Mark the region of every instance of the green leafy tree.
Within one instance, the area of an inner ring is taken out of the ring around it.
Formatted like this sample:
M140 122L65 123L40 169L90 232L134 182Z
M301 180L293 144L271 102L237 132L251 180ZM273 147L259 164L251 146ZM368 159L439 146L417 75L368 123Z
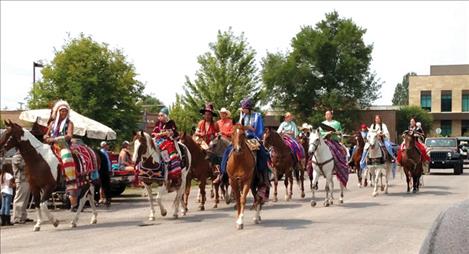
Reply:
M433 119L431 114L427 111L422 109L418 106L402 106L397 113L396 118L397 116L397 130L398 134L402 134L406 130L408 129L410 122L411 117L416 117L417 121L421 123L424 131L427 136L430 133L432 126Z
M180 95L176 95L176 101L172 104L170 108L169 117L173 120L174 120L177 126L178 130L183 131L188 133L190 132L192 127L195 127L195 123L193 120L192 122L190 117L186 117L191 113L187 111L183 103L182 98Z
M190 80L186 75L186 81L184 85L184 95L182 99L187 116L194 122L201 117L199 111L204 105L206 101L214 103L214 108L219 109L224 106L233 113L239 108L240 102L244 97L250 96L257 100L260 95L260 87L258 83L257 69L255 63L255 51L248 44L243 34L236 36L231 29L224 32L218 31L216 42L209 44L210 50L204 54L198 57L199 69L196 73L195 80Z
M265 96L265 102L270 102L272 106L279 107L295 113L299 121L309 121L316 124L324 119L324 110L333 110L336 119L344 123L346 128L355 129L353 115L356 110L370 105L373 101L379 97L379 90L382 83L376 78L376 74L370 71L371 55L373 46L365 44L363 37L367 30L362 28L349 19L340 18L336 11L326 14L325 19L317 23L315 27L309 26L302 27L300 32L292 39L290 52L282 53L268 53L262 62L263 93L270 96Z
M72 109L86 116L96 120L114 129L117 133L118 140L128 139L131 134L132 130L136 129L136 124L141 118L141 106L137 103L140 99L144 87L142 83L136 79L135 67L125 59L126 57L120 49L111 50L107 44L95 42L92 38L82 34L78 37L69 39L61 49L55 52L54 59L42 69L42 80L34 84L29 94L28 106L32 109L49 107L55 100L62 99L68 101Z
M147 110L147 112L151 113L155 113L159 112L159 110L165 106L164 103L155 96L152 94L148 95L144 95L142 100L138 103L141 107Z
M411 72L404 75L402 82L397 84L395 88L393 97L392 101L393 105L408 105L409 103L409 77L412 76L416 76L417 74L413 72Z

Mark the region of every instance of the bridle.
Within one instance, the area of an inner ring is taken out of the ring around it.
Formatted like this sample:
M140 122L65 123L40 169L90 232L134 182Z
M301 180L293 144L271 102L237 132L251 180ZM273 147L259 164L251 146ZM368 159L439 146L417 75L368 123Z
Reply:
M316 157L316 152L320 145L320 136L316 141L311 144L310 144L313 148L312 152L309 154L312 154L315 159L316 160L311 160L312 163L318 166L322 174L325 176L325 174L323 170L323 167L329 163L334 160L334 158L333 156L329 159L323 162L318 162L317 155Z

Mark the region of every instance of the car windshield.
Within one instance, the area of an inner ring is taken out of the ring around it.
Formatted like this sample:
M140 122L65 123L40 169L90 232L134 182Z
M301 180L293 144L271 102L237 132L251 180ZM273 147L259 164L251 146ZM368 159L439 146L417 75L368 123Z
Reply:
M433 147L457 147L456 140L452 139L427 139L425 143L426 143L426 146Z

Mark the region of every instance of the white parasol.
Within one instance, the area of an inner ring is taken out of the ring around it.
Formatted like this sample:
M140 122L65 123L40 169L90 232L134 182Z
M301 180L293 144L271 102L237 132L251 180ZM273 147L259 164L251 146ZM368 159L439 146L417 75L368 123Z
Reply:
M74 125L74 135L81 136L85 136L92 139L108 140L112 140L116 139L116 132L107 126L87 117L84 116L78 113L73 110L70 110L70 119ZM25 121L33 123L37 121L38 124L42 126L47 127L47 123L49 119L51 111L50 109L36 109L34 110L28 110L24 111L20 114L19 119Z

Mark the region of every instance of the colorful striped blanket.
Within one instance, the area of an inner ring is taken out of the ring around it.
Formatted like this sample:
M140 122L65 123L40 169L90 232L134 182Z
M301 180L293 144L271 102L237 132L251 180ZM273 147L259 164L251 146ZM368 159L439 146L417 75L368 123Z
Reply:
M348 166L346 162L346 156L343 152L343 148L342 147L338 142L333 140L325 139L324 141L328 146L334 158L336 174L337 178L342 184L345 188L347 184L349 172L348 171Z
M161 155L163 162L167 165L168 175L168 179L179 179L182 173L181 162L180 157L176 148L175 142L166 136L161 136L156 139L155 143L161 151Z
M297 140L293 138L288 135L282 135L283 140L285 144L289 147L292 152L292 153L297 160L298 161L300 161L305 158L305 152L303 147Z

